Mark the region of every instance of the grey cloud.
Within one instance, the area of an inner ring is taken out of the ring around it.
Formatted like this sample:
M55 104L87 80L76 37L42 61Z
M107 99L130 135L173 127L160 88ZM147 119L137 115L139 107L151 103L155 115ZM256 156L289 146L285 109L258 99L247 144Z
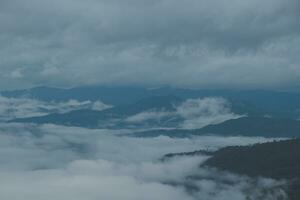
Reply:
M131 85L136 84L149 86L170 85L185 87L250 88L289 88L299 84L300 71L298 54L300 37L299 14L300 6L298 0L239 1L235 0L231 2L202 0L198 1L160 0L142 1L130 0L124 1L90 0L86 1L70 0L39 1L35 0L24 1L18 0L1 1L0 16L0 56L1 84L3 88L8 87L12 88L39 85L70 86L88 84L124 84Z

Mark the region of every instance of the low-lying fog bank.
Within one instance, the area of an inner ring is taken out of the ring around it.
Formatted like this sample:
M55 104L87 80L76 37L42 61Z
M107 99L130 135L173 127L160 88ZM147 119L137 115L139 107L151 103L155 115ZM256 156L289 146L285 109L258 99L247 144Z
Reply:
M173 153L193 151L201 149L212 150L231 145L244 145L274 140L256 137L231 137L203 136L191 138L171 138L167 137L145 138L119 137L120 134L128 133L128 130L97 130L49 125L2 124L0 130L0 198L7 200L42 200L55 199L92 200L107 199L116 200L120 199L125 200L145 200L149 199L174 200L204 199L208 200L243 199L275 199L279 197L284 197L283 191L279 189L282 183L273 180L265 179L254 180L249 178L218 172L212 169L198 167L209 157L204 156L175 158L167 162L159 162L160 157L168 153Z

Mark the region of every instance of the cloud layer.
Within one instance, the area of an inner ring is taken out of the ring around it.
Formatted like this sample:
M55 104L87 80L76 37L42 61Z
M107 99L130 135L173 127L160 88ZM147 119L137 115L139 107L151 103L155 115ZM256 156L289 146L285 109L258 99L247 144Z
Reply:
M224 198L242 200L248 196L253 198L257 195L265 195L267 199L274 199L278 196L285 196L280 188L283 183L272 180L263 179L255 180L219 172L209 169L199 168L199 164L206 160L208 156L175 158L167 162L158 161L164 154L205 149L216 149L224 146L237 144L244 145L273 139L238 137L226 137L207 136L185 139L176 139L167 137L143 138L118 137L129 132L125 130L112 131L108 130L97 130L49 125L38 126L17 124L1 124L0 133L0 199L15 200L22 199L26 200L55 199L92 200L96 199L129 200L149 200L154 198L160 200L178 200L182 199L193 200L205 197L210 200L224 200ZM197 187L198 191L190 191L189 186ZM197 179L187 178L197 175Z
M9 98L0 96L0 121L4 121L16 118L20 118L46 115L52 113L63 113L68 112L73 110L86 109L98 110L98 111L106 109L112 107L105 104L100 101L90 102L92 101L86 101L80 102L76 100L70 100L66 102L62 102L58 103L54 102L45 102L33 99L25 98Z
M235 114L230 110L230 103L226 100L222 98L204 98L202 99L192 99L188 100L181 105L177 109L177 113L185 119L184 123L182 124L182 128L189 129L201 128L207 125L221 123L230 119L236 119L242 116Z
M222 98L213 97L209 97L209 98L189 99L180 104L181 105L174 106L174 111L156 110L151 110L139 113L135 115L127 117L124 122L135 124L143 123L145 127L145 123L153 121L159 122L164 121L170 121L178 119L183 122L176 128L190 129L194 129L201 128L208 125L221 123L228 120L232 119L236 119L241 117L244 115L239 115L232 112L230 103L226 99Z
M2 88L17 88L35 85L71 86L89 84L142 85L150 86L169 85L186 87L249 88L295 88L300 85L300 62L298 54L300 50L300 35L299 16L300 6L298 0L248 0L244 1L234 0L230 2L213 0L190 0L183 2L179 0L90 0L86 1L74 0L29 0L25 2L21 0L2 0L0 4L0 67L1 75L0 84Z

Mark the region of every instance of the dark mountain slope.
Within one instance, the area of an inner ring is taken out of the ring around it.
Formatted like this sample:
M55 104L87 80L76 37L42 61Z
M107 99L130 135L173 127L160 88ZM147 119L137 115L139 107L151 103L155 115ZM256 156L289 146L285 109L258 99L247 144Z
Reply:
M215 167L221 170L224 170L239 174L247 175L253 177L261 176L276 179L284 179L289 180L289 186L287 190L290 199L295 200L300 200L300 153L300 139L294 139L283 141L266 143L262 144L258 144L251 146L244 146L226 147L215 152L214 155L203 164L205 166Z
M234 135L253 136L276 137L295 137L300 136L300 120L284 119L274 118L252 117L242 117L244 118L235 119L226 121L220 124L207 126L199 130L200 133L209 133L223 135Z
M227 147L219 150L214 153L213 157L206 161L205 165L210 166L216 167L222 170L232 171L239 174L245 174L251 176L259 176L268 177L276 179L287 179L300 178L300 139L294 139L290 140L265 143L261 144L257 144L250 146L239 146Z
M138 132L131 134L131 136L138 137L156 137L161 135L165 136L174 137L187 137L203 135L211 135L234 136L251 136L274 137L300 137L300 121L296 120L288 119L270 118L256 117L244 117L242 118L229 120L219 124L213 125L209 125L200 129L188 130L181 129L163 130L153 130Z

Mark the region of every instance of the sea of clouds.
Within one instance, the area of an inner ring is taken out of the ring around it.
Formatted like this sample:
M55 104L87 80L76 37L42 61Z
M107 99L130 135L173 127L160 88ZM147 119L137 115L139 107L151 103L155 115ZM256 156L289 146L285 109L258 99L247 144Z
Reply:
M101 199L120 200L216 200L227 200L286 199L285 194L281 188L284 182L261 178L256 179L232 174L205 167L199 167L209 157L205 155L190 157L176 157L163 162L160 158L169 153L178 153L199 150L216 150L223 147L233 145L245 145L274 140L258 137L237 137L203 136L187 138L173 138L162 136L151 138L143 138L127 137L133 131L129 129L114 130L104 129L91 129L76 127L68 127L49 124L40 125L2 122L0 126L0 199L11 200L97 200ZM182 127L189 128L201 127L205 125L217 123L240 116L231 112L229 103L221 98L190 99L175 107L174 111L166 111L144 112L125 119L133 122L138 121L142 123L150 118L158 118L165 115L173 116L178 115L184 118ZM63 103L47 102L23 98L12 98L0 97L0 120L5 120L17 117L39 116L55 112L66 112L78 109L87 109L102 110L111 107L100 102L80 102L72 100Z
M266 179L255 179L234 175L199 166L209 157L204 155L195 157L179 157L163 162L159 160L164 154L198 150L203 149L213 150L230 145L244 145L271 140L263 138L233 137L203 136L191 138L171 138L167 137L145 138L124 137L131 130L110 130L90 129L50 125L8 124L1 124L0 129L0 198L7 200L48 200L52 199L63 200L97 200L101 199L122 200L146 200L150 199L165 200L193 200L197 199L210 200L241 200L262 198L271 200L286 196L281 189L282 182Z

